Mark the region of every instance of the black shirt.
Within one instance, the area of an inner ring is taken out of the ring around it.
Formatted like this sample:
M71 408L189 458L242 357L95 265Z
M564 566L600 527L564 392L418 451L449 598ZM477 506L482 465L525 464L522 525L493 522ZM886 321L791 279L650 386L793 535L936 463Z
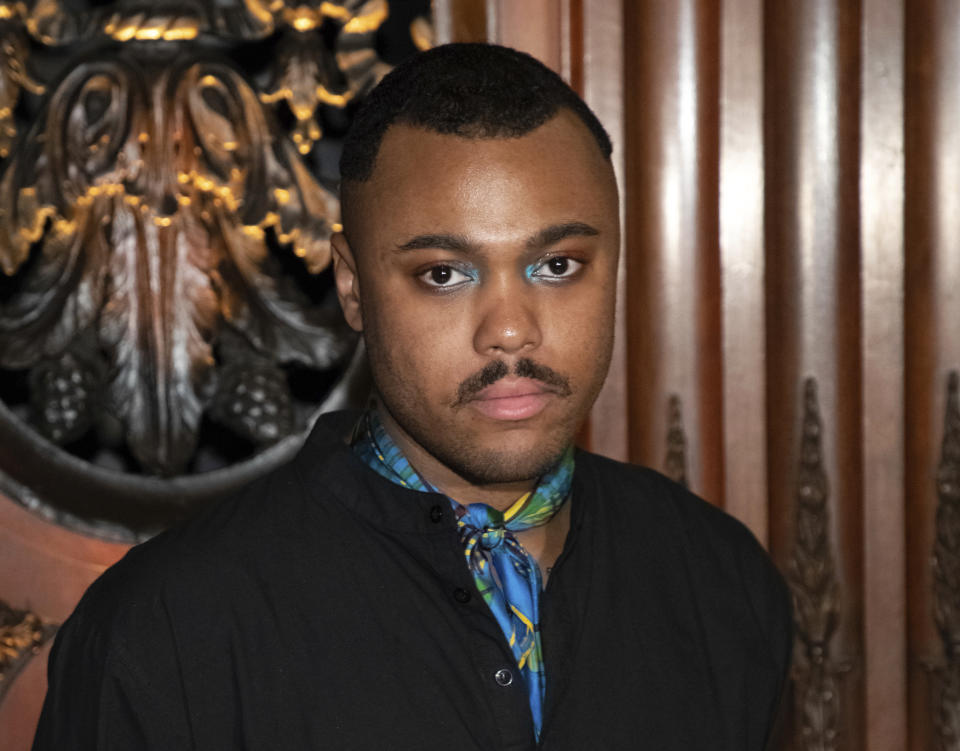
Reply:
M93 584L58 636L49 663L50 686L33 749L163 749L350 749L445 750L529 749L535 747L526 690L501 630L476 591L463 557L450 504L444 497L402 489L362 465L342 439L352 425L342 414L324 417L294 460L193 521L137 547ZM541 600L541 623L547 686L542 749L626 749L763 749L788 668L791 639L787 588L759 545L743 525L650 470L578 452L573 488L571 530Z

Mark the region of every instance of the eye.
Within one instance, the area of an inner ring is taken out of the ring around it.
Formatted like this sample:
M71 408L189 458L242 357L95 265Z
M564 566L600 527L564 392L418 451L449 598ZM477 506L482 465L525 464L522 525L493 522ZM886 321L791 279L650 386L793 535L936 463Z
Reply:
M583 267L583 263L567 256L553 256L533 265L528 272L531 278L546 279L550 280L555 279L563 279L568 278L574 275Z
M418 278L430 287L447 289L457 287L469 282L475 281L475 276L468 273L453 266L440 264L433 266L419 274Z

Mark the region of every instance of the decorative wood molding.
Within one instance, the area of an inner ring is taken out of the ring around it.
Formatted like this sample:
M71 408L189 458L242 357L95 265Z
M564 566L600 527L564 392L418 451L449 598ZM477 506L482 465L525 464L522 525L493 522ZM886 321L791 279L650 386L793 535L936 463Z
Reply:
M0 599L0 702L2 702L13 681L26 664L56 632L57 626L42 622L39 616L28 611L15 610Z
M667 477L688 488L686 450L687 442L682 419L682 404L678 395L674 394L669 397L668 416L667 451L664 466L664 472Z
M835 751L840 733L842 707L840 700L841 678L850 668L848 663L834 661L830 653L830 643L836 631L840 615L839 593L829 535L828 482L822 459L822 430L815 379L809 377L805 382L797 498L794 550L787 576L793 594L795 627L795 662L792 675L795 686L795 717L798 749L805 751Z
M928 665L932 681L933 717L938 751L960 751L960 398L958 394L960 380L956 371L952 371L948 378L941 456L937 477L938 504L935 523L935 538L933 554L933 597L934 619L943 642L943 659Z
M0 367L28 370L31 398L42 406L34 422L47 439L60 443L76 440L95 427L95 418L103 409L122 427L123 442L146 473L162 475L182 474L195 454L202 418L215 397L240 406L236 421L221 421L245 438L273 443L291 432L293 424L271 419L290 410L290 396L279 373L274 401L260 405L242 397L259 391L252 381L239 393L233 379L217 377L238 360L263 360L276 370L289 362L323 371L336 366L352 351L352 340L334 309L318 310L293 284L293 274L282 266L286 252L315 274L329 265L329 234L337 228L338 204L305 170L292 147L281 149L253 90L235 68L182 56L180 63L162 68L146 67L133 54L80 64L56 87L45 114L13 156L0 185L0 266L20 283L0 313ZM271 424L263 435L243 430L248 422ZM33 247L35 263L26 264Z
M329 270L331 233L340 230L336 157L355 105L391 67L379 54L430 43L430 22L422 15L412 25L402 20L430 9L427 3L406 4L391 17L388 0L219 0L215 2L112 0L90 4L54 0L0 1L0 442L13 448L0 461L0 484L10 495L73 527L119 535L113 523L153 532L293 455L318 412L356 401L346 379L362 369L355 335L343 321ZM37 500L16 490L45 488ZM79 494L70 476L92 486Z

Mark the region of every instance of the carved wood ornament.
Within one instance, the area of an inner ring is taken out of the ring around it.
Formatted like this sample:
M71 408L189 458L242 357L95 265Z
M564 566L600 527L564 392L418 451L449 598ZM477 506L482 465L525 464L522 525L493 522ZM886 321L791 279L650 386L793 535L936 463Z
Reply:
M326 119L342 132L349 118L345 110L388 70L375 49L376 33L389 14L386 0L345 0L341 2L131 0L67 5L55 0L0 4L0 155L8 154L0 184L0 429L16 432L18 446L34 442L20 437L25 428L92 465L135 476L180 477L229 467L305 430L353 355L357 339L341 320L329 278L330 235L340 227L330 152L317 149ZM230 485L230 477L219 484L175 502L181 508ZM38 483L4 463L3 470L31 488ZM71 60L65 69L50 72L50 59ZM109 518L111 512L84 509L84 514ZM33 123L16 133L21 120Z
M822 459L822 430L815 379L809 378L804 383L804 403L798 484L794 552L788 568L788 580L793 594L796 644L793 674L796 701L797 747L806 751L832 751L836 749L841 725L840 687L842 676L851 666L836 662L830 653L830 644L839 620L839 594L829 536L828 482Z
M664 466L664 475L687 488L686 436L683 425L682 414L682 404L679 396L674 394L669 397L668 412L667 450Z
M933 557L933 583L934 619L943 641L944 655L941 661L930 666L933 692L934 723L939 751L960 751L960 398L958 394L958 373L950 372L948 379L941 458L937 474L938 502Z
M4 602L0 600L0 701L2 701L14 679L25 665L56 632L56 627L45 623L34 613L12 609Z

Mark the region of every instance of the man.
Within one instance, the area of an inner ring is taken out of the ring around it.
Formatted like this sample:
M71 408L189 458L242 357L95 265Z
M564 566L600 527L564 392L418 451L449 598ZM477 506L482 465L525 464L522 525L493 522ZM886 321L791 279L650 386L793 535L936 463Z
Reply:
M50 663L50 688L34 749L58 749L762 749L784 685L790 650L789 606L785 586L746 528L655 473L573 450L571 441L601 387L610 360L619 236L618 201L607 136L589 109L556 75L526 55L490 45L454 45L435 49L395 69L361 106L341 159L344 233L334 238L334 273L346 320L365 337L378 403L365 414L324 416L295 460L200 518L135 549L91 588L59 636Z

